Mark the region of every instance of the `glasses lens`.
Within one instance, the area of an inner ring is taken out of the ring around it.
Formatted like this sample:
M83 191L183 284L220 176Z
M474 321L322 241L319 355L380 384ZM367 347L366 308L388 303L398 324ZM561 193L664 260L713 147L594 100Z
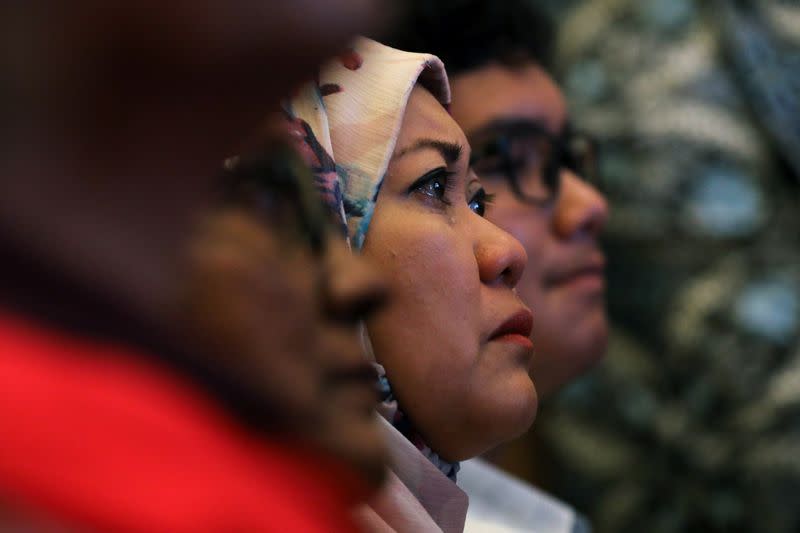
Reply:
M557 179L553 179L554 148L551 139L542 132L528 132L496 137L478 149L473 165L477 174L484 180L504 179L509 181L514 191L522 200L535 203L545 203L553 199L557 188Z
M320 200L311 183L312 177L309 170L298 157L295 151L287 146L278 146L265 153L226 164L224 178L229 200L253 210L272 228L286 235L298 235L309 244L313 251L321 252L324 246L326 229L326 219Z
M590 137L584 134L576 134L572 135L567 139L565 149L565 165L586 181L597 184L599 180L599 157L597 143Z
M517 179L519 190L522 196L530 201L545 202L552 200L557 188L557 170L553 156L554 148L549 138L542 135L537 135L518 139L512 147L512 157L518 169Z

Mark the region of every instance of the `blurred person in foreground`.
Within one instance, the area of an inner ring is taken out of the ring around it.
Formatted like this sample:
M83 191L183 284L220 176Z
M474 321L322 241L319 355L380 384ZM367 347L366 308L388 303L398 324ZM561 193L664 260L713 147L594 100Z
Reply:
M312 74L316 64L375 16L364 1L213 5L143 3L4 4L0 9L3 145L0 205L0 395L0 527L39 531L352 531L348 509L382 479L384 454L374 418L374 372L364 370L355 325L383 300L381 279L328 239L325 218L295 153L286 147L284 124L271 126L259 149L229 170L222 188L214 171L266 110L279 107L279 98Z
M571 129L563 92L548 72L554 29L551 22L528 1L488 2L484 0L448 0L437 2L409 2L406 24L397 25L395 34L385 39L388 44L401 49L436 54L445 63L452 86L451 114L463 129L473 149L472 166L495 198L486 216L520 240L531 258L518 286L519 294L535 313L532 337L537 348L531 371L540 394L545 398L590 368L606 353L607 323L604 293L604 256L597 242L608 217L608 204L591 180L596 177L596 160L592 141ZM503 474L480 462L464 464L461 483L471 498L467 529L480 527L479 520L502 521L512 516L536 530L568 530L583 526L572 510L532 490L528 500L497 502L497 483L503 483Z

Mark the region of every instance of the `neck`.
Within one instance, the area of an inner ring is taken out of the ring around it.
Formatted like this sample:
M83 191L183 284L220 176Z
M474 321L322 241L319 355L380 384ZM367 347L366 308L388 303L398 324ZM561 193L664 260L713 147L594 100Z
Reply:
M426 444L414 427L410 420L401 409L389 383L382 366L376 363L375 367L378 374L378 386L381 402L377 408L378 413L401 434L407 439L443 474L455 483L460 466L459 462L451 462L442 458Z

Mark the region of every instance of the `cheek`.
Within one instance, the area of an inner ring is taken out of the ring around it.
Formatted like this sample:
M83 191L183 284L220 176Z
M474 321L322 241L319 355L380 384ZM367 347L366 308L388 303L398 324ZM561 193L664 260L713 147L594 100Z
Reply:
M447 224L421 217L421 221L411 220L407 217L397 218L398 224L388 220L374 220L363 254L373 260L388 279L392 295L387 308L369 321L368 325L377 360L384 365L397 394L409 412L427 405L438 405L426 396L433 394L442 394L443 381L466 384L479 352L480 312L480 283L475 257L469 241Z
M269 405L283 413L305 419L313 412L314 406L319 399L320 374L314 355L319 353L316 312L312 290L313 286L305 263L252 264L225 258L222 264L211 265L210 269L200 280L202 285L192 300L192 313L199 318L194 324L205 348L211 350L221 358L221 364L232 368L262 394ZM264 276L265 270L273 275Z
M292 379L291 383L298 384L298 395L305 396L317 387L320 378L319 355L324 351L320 345L323 340L320 334L320 319L313 291L313 277L308 264L301 262L291 262L271 271L281 276L273 280L260 293L259 313L251 313L250 324L256 347L260 347L260 360L264 373L272 373L280 379ZM250 286L250 294L255 294L255 286Z
M525 248L531 260L541 256L543 247L546 243L549 231L550 210L524 204L515 199L512 193L506 188L499 188L494 192L495 198L487 212L487 218L496 225L513 235Z
M523 204L517 201L509 191L500 190L496 194L495 200L487 212L487 218L499 227L509 233L521 243L528 255L529 260L517 287L524 299L525 293L540 287L542 267L547 264L550 251L551 232L549 231L550 219L549 210Z

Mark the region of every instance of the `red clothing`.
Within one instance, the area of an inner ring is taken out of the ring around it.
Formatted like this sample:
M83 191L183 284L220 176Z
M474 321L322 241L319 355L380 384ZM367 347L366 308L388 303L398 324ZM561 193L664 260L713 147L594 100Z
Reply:
M132 349L80 339L43 328L0 313L0 500L82 531L125 533L276 532L353 532L348 510L360 494L356 477L339 465L329 463L313 454L253 437L197 388L151 363Z

